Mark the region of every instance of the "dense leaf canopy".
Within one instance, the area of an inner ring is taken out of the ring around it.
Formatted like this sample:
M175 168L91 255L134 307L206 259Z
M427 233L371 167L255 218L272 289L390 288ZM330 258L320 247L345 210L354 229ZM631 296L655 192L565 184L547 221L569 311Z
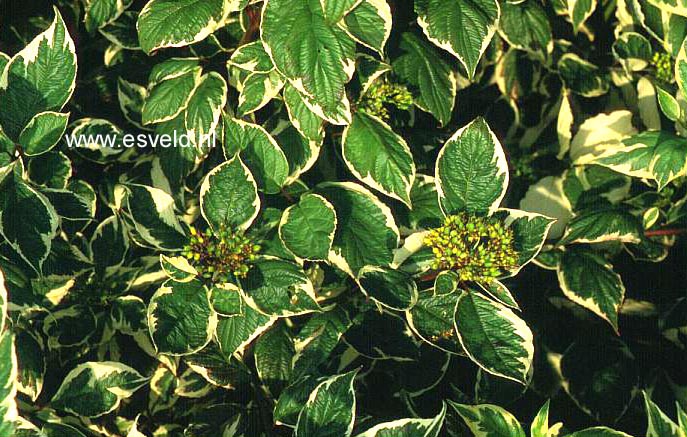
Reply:
M687 437L687 102L687 0L0 0L0 437Z

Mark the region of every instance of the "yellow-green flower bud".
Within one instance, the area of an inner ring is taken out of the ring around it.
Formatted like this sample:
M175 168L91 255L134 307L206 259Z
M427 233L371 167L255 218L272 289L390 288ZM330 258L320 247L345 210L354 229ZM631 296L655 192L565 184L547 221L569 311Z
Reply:
M514 248L514 239L512 231L504 226L502 222L492 217L482 217L461 213L446 218L443 226L430 231L424 241L425 245L429 246L435 256L432 268L436 270L455 270L462 281L489 282L508 271L518 267L518 255ZM451 240L446 240L442 236L447 234L451 235Z
M660 81L665 83L669 83L673 82L674 75L671 56L667 53L663 52L655 52L651 60L651 64L655 69L655 75L656 79Z
M250 269L250 263L255 260L260 247L241 231L235 231L222 227L215 234L209 228L203 232L199 232L191 226L189 243L184 250L185 255L192 263L201 276L208 279L221 280L226 281L232 275L236 277L245 277Z
M390 116L388 109L389 106L393 106L400 110L405 111L411 109L413 102L413 97L409 90L403 85L390 82L386 79L373 83L359 101L359 107L369 114L384 120L388 120Z

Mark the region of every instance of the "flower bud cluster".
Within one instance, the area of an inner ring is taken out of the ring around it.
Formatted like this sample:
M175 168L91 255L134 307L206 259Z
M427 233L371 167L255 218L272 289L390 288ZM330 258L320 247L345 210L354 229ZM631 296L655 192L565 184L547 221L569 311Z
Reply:
M372 84L363 96L360 102L360 108L369 114L384 120L388 120L390 116L387 106L394 106L400 110L404 111L410 109L413 103L413 98L411 93L404 85L393 83L386 81L379 81Z
M201 276L207 279L214 279L224 281L229 281L231 275L238 278L244 278L247 274L260 249L259 245L253 243L251 239L241 231L234 231L223 226L215 235L209 228L202 232L191 226L190 230L191 236L189 240L189 244L184 247L183 254L191 263Z
M501 221L492 217L482 217L461 213L446 218L442 227L431 230L425 238L424 243L432 249L435 258L431 267L436 270L455 270L462 281L489 282L518 266L518 255L514 248L514 238L512 230L505 227Z
M655 72L656 79L660 81L665 83L669 83L673 82L674 75L671 57L668 53L662 52L655 52L651 60L651 65L655 67L656 73Z
M434 335L430 335L429 339L434 342L438 342L440 340L445 339L443 340L450 339L454 336L454 332L453 329L450 329Z

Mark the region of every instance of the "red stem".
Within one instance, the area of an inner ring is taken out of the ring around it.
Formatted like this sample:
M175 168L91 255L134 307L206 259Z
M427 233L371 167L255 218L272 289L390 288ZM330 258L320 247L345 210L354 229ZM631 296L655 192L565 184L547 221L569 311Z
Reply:
M425 282L423 281L428 281L433 280L438 276L439 272L435 271L434 272L430 272L421 277L420 276L420 281Z
M643 234L647 237L664 236L678 235L682 234L687 233L687 228L680 228L678 229L660 229L647 231Z

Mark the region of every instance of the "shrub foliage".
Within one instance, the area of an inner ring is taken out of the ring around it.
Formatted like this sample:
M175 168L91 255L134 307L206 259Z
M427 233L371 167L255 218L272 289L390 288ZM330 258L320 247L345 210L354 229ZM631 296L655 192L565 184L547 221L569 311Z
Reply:
M413 437L462 436L687 437L687 308L684 234L687 214L687 3L682 0L71 0L0 2L0 417L0 437L270 437Z

